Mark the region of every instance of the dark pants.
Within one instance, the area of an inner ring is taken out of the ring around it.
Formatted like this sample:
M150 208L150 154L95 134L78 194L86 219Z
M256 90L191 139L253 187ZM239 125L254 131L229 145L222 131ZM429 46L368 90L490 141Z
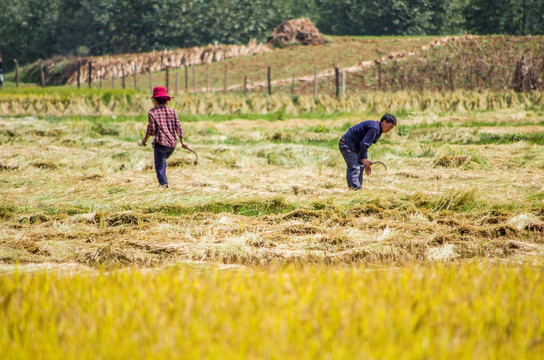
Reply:
M166 173L166 169L167 165L166 163L166 159L171 156L175 149L170 147L165 146L158 144L154 144L154 158L156 174L160 185L168 185Z
M363 180L364 165L360 162L359 158L359 154L344 144L339 144L339 148L345 161L347 165L347 171L346 175L348 187L354 190L360 190L362 186Z

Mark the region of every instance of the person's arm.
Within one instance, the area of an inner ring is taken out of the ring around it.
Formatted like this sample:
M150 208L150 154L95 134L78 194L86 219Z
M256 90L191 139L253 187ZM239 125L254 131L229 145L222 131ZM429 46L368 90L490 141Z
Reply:
M145 146L146 146L148 138L155 135L155 123L154 119L150 113L148 116L149 123L148 124L146 133L144 138L142 141L142 145Z
M362 161L368 158L368 149L373 143L376 136L377 132L375 129L368 129L359 145L360 150L359 154Z
M174 112L175 116L176 132L180 140L181 146L186 149L190 148L189 147L184 141L183 130L177 114L178 113Z
M377 131L373 129L369 129L366 133L362 140L360 144L360 154L361 161L365 167L365 173L370 176L372 169L371 170L372 163L368 159L368 149L373 143L377 133Z

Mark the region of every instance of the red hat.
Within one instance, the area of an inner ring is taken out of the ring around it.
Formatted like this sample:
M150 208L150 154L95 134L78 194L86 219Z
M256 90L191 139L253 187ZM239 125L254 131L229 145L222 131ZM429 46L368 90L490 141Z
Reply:
M170 100L173 97L170 97L167 93L167 89L164 87L156 87L153 89L153 93L152 98L166 98Z

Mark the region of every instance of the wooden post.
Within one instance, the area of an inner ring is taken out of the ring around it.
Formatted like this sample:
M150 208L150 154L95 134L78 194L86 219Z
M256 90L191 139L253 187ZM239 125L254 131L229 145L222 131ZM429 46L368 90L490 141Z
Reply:
M292 78L292 80L291 93L293 97L295 94L295 73L293 73Z
M227 78L228 64L225 64L224 71L224 83L223 92L226 93L227 91Z
M41 86L44 87L45 87L45 79L43 63L42 59L41 58L39 61L40 72L41 76Z
M487 87L489 89L491 89L493 84L492 83L492 74L494 70L494 65L491 65L491 66L488 73L487 74L487 78L488 82ZM544 67L544 62L543 65Z
M19 69L18 62L15 58L14 60L15 66L15 75L16 87L20 86L19 85Z
M344 70L343 69L341 73L341 77L342 85L341 84L342 91L342 97L345 97L346 89L346 71Z
M244 95L247 95L247 74L244 74L244 83L243 87Z
M180 71L176 72L175 83L175 93L177 94L179 91L179 72Z
M111 70L111 86L113 90L114 88L114 82L115 78L114 69L113 67Z
M81 76L81 62L82 61L78 60L77 75L77 85L78 89L80 88ZM41 59L40 61L40 68L41 66Z
M165 69L165 86L168 91L169 88L169 66L167 65Z
M382 90L381 89L381 63L379 62L377 62L378 76L378 91Z
M152 72L150 67L148 70L149 78L149 83L150 91L152 94L153 90L153 85Z
M188 68L187 64L184 65L185 71L185 91L189 90L188 89Z
M268 94L270 95L272 94L271 81L271 68L269 65L267 68L267 78L268 90Z
M91 88L92 86L92 61L89 61L88 66L88 87Z
M339 71L339 70L336 66L335 71L335 78L336 98L339 98L339 80L340 82L339 76L340 78Z
M401 90L405 90L407 79L408 78L407 71L408 71L406 66L402 66L401 71L400 69L401 77Z
M98 75L99 79L99 87L101 90L102 86L102 81L103 71L103 67L101 63L99 66L99 71Z
M206 62L206 91L208 94L209 90L209 64L210 63Z
M451 63L449 66L449 83L450 91L454 91L453 73L452 67L453 67Z
M318 80L318 68L316 65L314 68L314 92L313 90L314 94L314 99L317 99L318 94L317 90Z
M193 67L193 91L195 95L197 93L197 89L196 72L196 68L194 64Z
M137 91L138 90L138 86L137 73L136 65L134 62L132 68L133 69L134 83L134 87Z
M125 65L123 62L122 67L122 88L124 89L126 88L125 77Z

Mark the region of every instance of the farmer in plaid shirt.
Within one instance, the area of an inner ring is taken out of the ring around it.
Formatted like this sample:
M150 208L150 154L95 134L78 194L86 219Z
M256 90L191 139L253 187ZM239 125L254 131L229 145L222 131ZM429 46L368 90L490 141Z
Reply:
M171 99L165 87L154 87L152 97L155 107L149 111L148 118L149 121L146 134L141 145L146 146L149 137L154 136L153 144L155 169L160 186L164 188L168 188L168 184L166 172L166 160L174 151L177 144L176 135L179 137L182 147L187 149L188 147L183 138L183 131L178 117L176 111L166 105Z

